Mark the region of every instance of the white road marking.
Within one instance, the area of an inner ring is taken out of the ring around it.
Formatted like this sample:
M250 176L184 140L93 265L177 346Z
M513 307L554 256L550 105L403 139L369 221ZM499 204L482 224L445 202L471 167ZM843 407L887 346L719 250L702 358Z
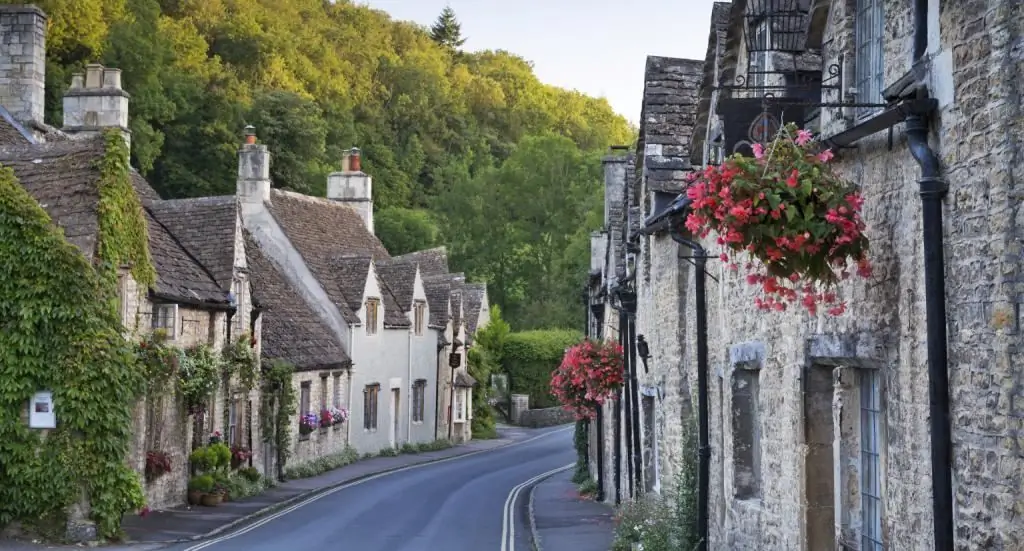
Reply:
M393 474L413 469L466 458L477 455L524 444L555 434L566 432L574 428L569 427L548 432L519 442L515 442L489 449L472 452L465 454L433 461L406 466L351 482L343 484L299 502L243 528L225 535L198 544L187 548L183 551L199 551L213 545L247 533L289 513L342 490Z
M571 463L565 466L560 467L534 477L516 486L509 492L503 508L502 539L501 551L515 551L515 505L519 495L523 489L540 480L550 476L569 469L573 467L576 463Z

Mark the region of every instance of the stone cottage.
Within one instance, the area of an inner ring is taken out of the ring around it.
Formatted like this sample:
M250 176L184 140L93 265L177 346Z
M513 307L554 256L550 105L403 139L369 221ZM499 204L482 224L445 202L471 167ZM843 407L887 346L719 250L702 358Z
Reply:
M43 123L46 15L34 6L0 6L0 66L0 154L0 164L11 168L22 184L84 255L92 260L100 245L101 163L111 155L124 155L113 150L101 132L114 129L130 144L127 126L129 95L121 87L120 70L89 64L84 74L75 75L64 97L64 127L59 130ZM135 339L156 330L164 331L171 345L183 349L202 344L219 351L234 337L259 325L250 308L248 282L234 275L244 269L244 254L240 248L240 223L234 206L220 225L211 223L210 231L223 230L227 237L212 249L202 249L203 243L214 236L194 234L172 204L165 204L137 171L129 170L122 175L126 203L137 207L144 221L147 252L157 275L153 286L137 283L129 265L120 269L119 286L121 316L128 338ZM160 451L169 455L172 471L144 485L150 507L163 507L184 502L187 479L187 458L195 441L216 430L233 436L239 445L259 440L257 426L245 411L254 396L237 396L233 401L218 396L209 403L210 411L231 411L226 424L222 415L191 416L173 398L158 393L137 404L133 449L128 460L142 475L148 451ZM216 276L204 262L219 268Z
M1022 263L1019 169L1013 158L1021 142L1019 42L1024 17L1017 2L855 0L716 3L699 85L686 84L686 105L697 104L680 123L659 132L689 149L673 153L651 147L650 134L637 163L641 186L654 154L682 171L721 163L723 158L771 139L781 124L795 121L833 151L836 171L860 187L874 271L870 279L850 278L838 290L848 310L837 317L793 307L781 312L761 312L753 305L758 291L716 257L721 251L714 234L698 243L707 250L706 339L697 328L696 272L691 266L657 268L659 231L694 240L678 228L682 205L642 187L641 236L636 259L637 331L660 310L644 306L644 265L650 261L654 296L673 303L673 270L682 275L679 333L680 367L696 413L701 347L707 351L708 489L704 503L711 549L1017 549L1024 545L1024 524L1018 519L1020 478L1024 465L1018 442L1022 418L1014 405L1019 388ZM650 363L666 351L649 333ZM661 452L653 476L661 478L671 459ZM667 445L672 436L655 431L654 445ZM646 92L644 126L665 122L649 115ZM641 437L648 422L640 408Z
M242 205L244 226L263 257L268 260L330 330L351 363L350 378L335 380L347 384L351 395L347 433L349 443L361 453L434 440L435 431L434 402L437 372L435 360L441 326L432 322L426 284L417 263L393 259L373 232L372 178L360 170L359 150L345 156L343 170L329 175L326 199L272 189L269 173L270 155L265 145L258 145L252 129L239 153L238 198ZM299 414L318 413L321 403L313 398L311 383L300 387ZM304 453L302 440L298 441L299 457L314 457L319 452Z

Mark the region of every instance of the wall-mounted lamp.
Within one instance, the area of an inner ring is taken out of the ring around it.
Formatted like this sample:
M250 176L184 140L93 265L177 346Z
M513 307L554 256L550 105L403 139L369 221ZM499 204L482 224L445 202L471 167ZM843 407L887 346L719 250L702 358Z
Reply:
M637 337L637 352L643 363L644 367L645 373L649 373L648 364L648 358L650 357L649 346L643 334L639 334Z

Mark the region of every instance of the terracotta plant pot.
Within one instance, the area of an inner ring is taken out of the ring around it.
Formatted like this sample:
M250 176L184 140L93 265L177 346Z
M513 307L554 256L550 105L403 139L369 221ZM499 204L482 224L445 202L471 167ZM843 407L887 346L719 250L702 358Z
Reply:
M218 493L207 493L202 496L202 505L209 507L215 507L219 505L222 501L222 495Z
M191 505L200 505L202 501L203 493L202 491L194 490L190 490L188 493L188 503Z

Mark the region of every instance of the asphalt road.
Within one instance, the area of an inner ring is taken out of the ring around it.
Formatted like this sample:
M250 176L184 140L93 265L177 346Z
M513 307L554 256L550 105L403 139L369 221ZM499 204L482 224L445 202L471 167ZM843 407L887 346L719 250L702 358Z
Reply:
M317 551L530 551L529 528L526 519L526 491L519 493L511 524L505 522L507 504L511 504L510 495L519 486L537 476L571 464L575 460L571 428L559 428L540 438L496 450L413 468L358 482L247 526L212 540L177 545L167 549L177 551L273 551L299 549ZM506 535L515 532L515 543L502 546L503 528Z

